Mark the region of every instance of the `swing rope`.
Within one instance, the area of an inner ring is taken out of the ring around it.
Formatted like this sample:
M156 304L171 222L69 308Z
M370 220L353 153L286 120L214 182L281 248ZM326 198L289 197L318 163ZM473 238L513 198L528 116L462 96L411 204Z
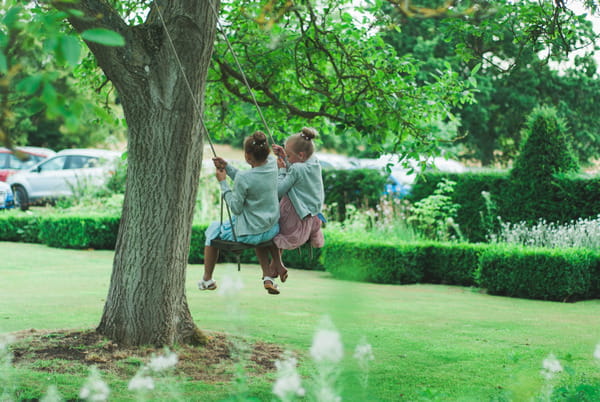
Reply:
M246 75L232 46L219 19L219 16L215 7L214 3L210 1L211 8L216 19L219 30L223 37L240 73L243 79L245 85L249 91L253 102L262 121L265 128L270 139L272 144L276 144L273 139L270 128L265 119L252 89L247 79Z
M203 118L200 105L194 93L182 63L175 47L174 42L166 25L160 6L156 4L156 8L162 25L178 66L180 70L189 93L192 99L194 106L198 112L200 123L207 139L214 157L217 157L215 148ZM244 72L237 56L234 51L232 46L226 35L213 2L209 0L212 11L215 17L220 31L227 44L228 49L231 53L240 72L243 79L244 83L248 90L272 144L275 144L270 128L265 119L251 87ZM250 245L242 246L238 243L233 224L230 208L223 194L221 197L221 225L223 221L223 204L225 204L231 227L234 242L220 241L224 245L237 254L238 272L240 269L240 256L239 252L246 248L254 247L257 245Z
M217 25L223 37L239 71L245 85L249 92L250 96L272 144L276 143L273 138L271 130L264 116L253 91L249 83L246 75L220 21L217 11L213 2L209 0L210 7L217 22ZM156 5L157 12L171 48L174 54L175 59L184 79L187 88L189 92L195 107L199 113L200 118L200 122L208 140L213 154L216 158L217 155L211 138L202 116L200 106L192 89L174 44L173 40L167 27L160 6Z

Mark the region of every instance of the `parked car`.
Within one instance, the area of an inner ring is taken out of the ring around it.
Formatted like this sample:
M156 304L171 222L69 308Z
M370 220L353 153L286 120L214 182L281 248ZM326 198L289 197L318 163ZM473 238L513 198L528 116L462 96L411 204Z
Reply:
M67 149L59 152L55 155L27 169L10 176L6 182L12 187L16 204L20 209L25 210L31 205L39 204L54 201L60 198L73 196L76 189L86 186L100 186L106 183L110 173L114 171L117 161L121 154L120 152L97 149Z
M6 183L0 181L0 210L11 209L9 208L14 208L14 202L13 193L10 186Z
M467 168L461 163L455 160L440 157L418 160L412 159L408 160L408 168L401 163L397 155L386 154L381 156L377 159L357 159L361 168L367 168L384 170L389 167L389 173L388 180L385 186L384 194L391 194L399 198L403 198L410 194L415 180L420 170L437 170L441 172L456 173L461 173L467 171ZM420 166L424 163L424 167Z
M4 147L0 147L0 181L6 181L8 176L17 172L22 169L25 169L32 166L45 159L56 154L53 150L47 148L37 147L17 147L13 150ZM14 151L18 152L16 155Z

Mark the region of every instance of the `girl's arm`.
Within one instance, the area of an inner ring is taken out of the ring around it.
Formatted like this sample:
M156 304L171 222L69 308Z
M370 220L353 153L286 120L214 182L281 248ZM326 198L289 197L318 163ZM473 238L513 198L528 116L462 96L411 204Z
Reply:
M242 214L244 202L246 198L248 189L247 184L244 180L234 180L233 189L232 191L226 181L225 180L220 182L222 194L231 210L234 215L238 215Z
M228 163L225 167L227 175L233 180L235 180L236 174L237 176L238 169Z
M280 199L291 189L298 179L298 174L297 170L290 167L291 168L285 169L280 169L280 173L278 177L278 196Z

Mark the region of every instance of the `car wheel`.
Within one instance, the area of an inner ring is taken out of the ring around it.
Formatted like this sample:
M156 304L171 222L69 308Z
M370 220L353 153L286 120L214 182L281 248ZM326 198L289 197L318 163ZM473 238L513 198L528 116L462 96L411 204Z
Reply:
M29 201L27 192L24 187L18 185L14 185L13 188L15 204L16 207L19 208L24 211L29 209Z

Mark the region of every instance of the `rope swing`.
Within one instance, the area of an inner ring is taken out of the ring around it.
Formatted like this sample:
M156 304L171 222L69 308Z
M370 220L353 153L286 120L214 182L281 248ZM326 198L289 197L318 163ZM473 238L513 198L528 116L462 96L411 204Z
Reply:
M218 239L211 240L211 246L221 250L235 254L239 272L241 253L248 248L266 247L273 245L272 240L256 245L238 242L234 228L230 209L223 195L221 197L221 215L220 213L221 226L223 223L223 210L225 205L231 226L234 242ZM166 24L159 5L155 4L162 25L178 66L184 79L185 83L199 116L200 123L211 148L213 157L218 157L202 115L202 111L190 84ZM235 52L219 20L218 14L213 2L209 0L210 6L217 22L217 25L223 37L247 88L251 96L252 101L255 106L265 128L268 136L272 144L275 144L271 132L270 128L265 119L251 87Z

